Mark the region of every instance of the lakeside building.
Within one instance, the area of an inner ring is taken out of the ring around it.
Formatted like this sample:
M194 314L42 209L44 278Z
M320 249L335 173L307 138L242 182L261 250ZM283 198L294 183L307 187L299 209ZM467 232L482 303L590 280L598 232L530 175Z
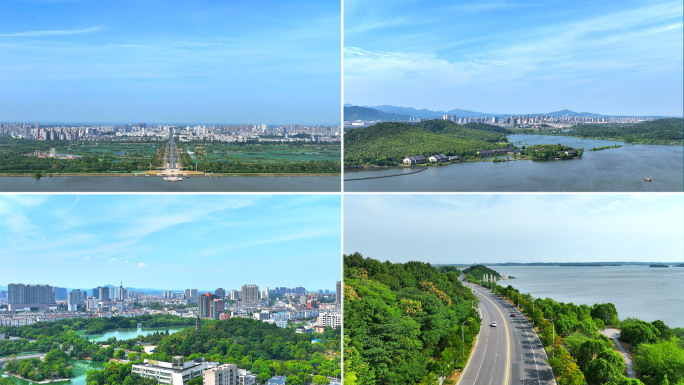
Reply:
M143 364L136 364L132 366L131 372L146 378L155 378L160 384L185 385L189 380L202 376L203 371L218 364L207 362L202 359L197 359L186 363L183 356L174 356L171 363L153 360L145 359Z

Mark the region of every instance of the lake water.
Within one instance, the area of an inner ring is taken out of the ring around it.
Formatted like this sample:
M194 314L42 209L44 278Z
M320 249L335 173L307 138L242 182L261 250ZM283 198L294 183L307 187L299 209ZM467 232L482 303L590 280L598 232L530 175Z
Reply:
M105 341L112 337L116 337L118 341L131 339L136 337L139 335L145 335L152 334L155 332L164 332L168 330L170 335L188 327L156 327L152 328L144 327L139 327L136 329L123 329L109 330L102 334L94 335L83 335L83 337L87 337L89 340L97 342L100 341Z
M0 191L5 192L340 192L340 176L258 176L192 177L179 182L164 182L162 177L124 176L78 176L76 177L54 177L37 179L30 177L0 177Z
M558 266L490 266L501 274L505 273L517 277L515 279L499 281L499 285L505 286L510 285L524 293L529 293L536 298L550 298L559 302L593 305L595 303L613 303L616 307L620 319L635 317L647 321L661 320L671 327L684 327L684 267L652 268L645 266L564 267Z
M351 192L448 192L452 191L477 192L587 192L596 191L631 192L684 191L684 147L659 145L631 145L620 142L559 136L535 135L508 135L509 139L517 145L550 144L558 143L587 150L581 159L542 161L525 160L495 163L491 162L471 162L431 167L424 171L415 174L385 178L347 181L349 179L373 177L414 172L416 168L397 167L372 170L354 170L344 171L344 190ZM595 151L587 151L591 148L616 145L620 143L624 147ZM651 177L653 182L644 182L643 177Z

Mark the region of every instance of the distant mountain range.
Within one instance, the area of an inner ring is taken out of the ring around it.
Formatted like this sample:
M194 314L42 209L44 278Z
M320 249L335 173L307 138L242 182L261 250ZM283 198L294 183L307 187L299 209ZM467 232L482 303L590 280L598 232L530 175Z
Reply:
M377 109L357 106L344 107L344 116L345 120L350 121L363 120L367 121L376 120L390 121L399 120L407 120L411 117L410 115L385 112Z
M560 117L565 116L575 117L578 116L583 116L595 118L613 116L587 112L578 112L566 109L551 112L539 113L527 113L523 114L515 113L503 113L481 112L458 109L454 109L447 111L437 111L425 109L416 109L412 107L404 107L388 105L368 106L356 106L349 104L345 104L344 113L344 121L365 120L408 120L409 117L417 117L423 119L441 118L446 114L452 114L458 117L497 116L497 117L520 116L539 116L539 115ZM662 116L648 116L657 118Z

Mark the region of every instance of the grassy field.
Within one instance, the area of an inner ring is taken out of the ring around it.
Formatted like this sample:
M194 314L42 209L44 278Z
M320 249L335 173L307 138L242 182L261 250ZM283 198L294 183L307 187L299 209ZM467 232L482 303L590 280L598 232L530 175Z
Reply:
M195 156L198 162L226 162L237 161L245 163L259 163L263 162L272 163L283 163L317 161L327 161L340 162L341 150L340 145L322 144L301 145L279 144L244 144L222 143L189 143L185 145Z

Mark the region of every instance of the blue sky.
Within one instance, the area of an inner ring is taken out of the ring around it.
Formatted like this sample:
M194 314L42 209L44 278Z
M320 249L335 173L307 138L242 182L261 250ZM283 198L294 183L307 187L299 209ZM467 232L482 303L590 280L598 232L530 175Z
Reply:
M0 6L0 121L127 122L286 123L339 123L341 92L340 1L209 1L167 1L3 0Z
M385 104L447 110L456 108L499 113L530 113L549 112L566 108L581 112L623 115L654 115L683 116L683 5L681 0L543 1L516 1L494 0L452 2L407 0L370 2L358 0L344 0L344 35L344 102L359 105L376 105Z
M17 283L49 284L62 287L86 288L123 282L125 286L140 288L173 289L197 288L201 289L238 289L244 284L257 284L261 287L303 286L310 290L333 289L341 276L340 196L336 195L39 195L4 195L0 196L0 285L5 286L10 282Z
M344 197L344 253L359 252L365 256L384 261L403 262L412 260L452 264L515 262L649 261L684 262L684 194L531 194L369 195L353 194Z

